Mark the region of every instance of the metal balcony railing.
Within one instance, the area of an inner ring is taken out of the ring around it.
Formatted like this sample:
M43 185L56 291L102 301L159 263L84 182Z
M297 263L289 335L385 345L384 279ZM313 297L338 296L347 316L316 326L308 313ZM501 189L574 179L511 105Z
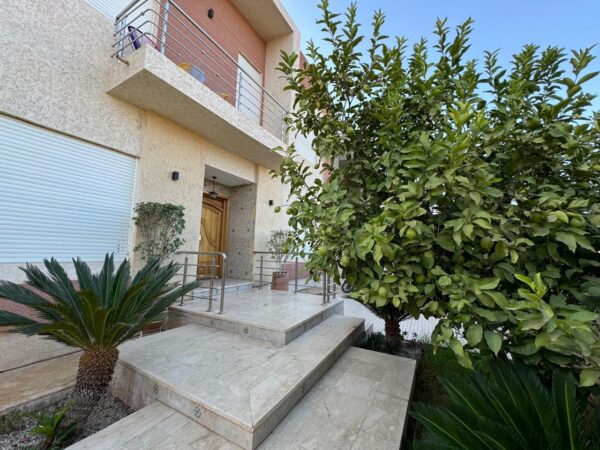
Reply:
M116 17L112 57L126 61L126 56L137 50L143 45L147 45L160 52L196 79L282 141L287 142L285 121L288 111L254 79L249 70L241 67L236 58L230 54L216 41L187 13L173 0L134 0Z
M299 255L278 253L267 251L254 251L255 262L254 267L253 280L259 288L270 285L273 281L273 273L278 272L285 272L287 277L288 289L293 289L293 293L310 293L322 295L323 301L323 305L329 304L332 298L337 298L337 286L328 275L323 272L319 277L319 281L312 280L308 271L305 267L305 258Z

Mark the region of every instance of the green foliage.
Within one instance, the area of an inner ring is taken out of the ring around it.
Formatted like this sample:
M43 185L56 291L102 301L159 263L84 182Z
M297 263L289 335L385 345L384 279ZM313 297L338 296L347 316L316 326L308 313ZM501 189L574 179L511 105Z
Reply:
M373 351L390 354L397 354L399 350L398 346L391 344L386 340L386 336L382 333L371 333L358 347ZM405 334L402 336L405 337Z
M180 266L174 263L163 265L156 259L150 260L134 277L130 278L130 263L125 259L115 270L114 257L107 254L101 271L94 275L87 264L80 259L73 260L80 289L75 288L64 269L54 258L44 261L47 274L37 267L29 264L23 269L27 278L27 284L47 296L44 297L25 286L6 281L0 281L0 296L19 304L32 308L39 314L38 318L28 318L6 311L0 311L0 326L15 326L14 332L43 335L60 342L86 350L115 347L133 336L163 313L165 309L184 294L198 287L197 281L181 286L171 282Z
M420 403L415 406L414 415L424 426L426 430L424 438L416 443L414 449L516 449L578 450L586 448L580 436L581 405L576 400L576 382L572 375L559 372L555 373L551 390L546 388L531 369L518 364L497 363L492 365L489 377L478 374L453 378L443 378L442 383L449 398L449 404L444 407L435 407Z
M147 202L142 202L137 204L134 211L136 215L133 219L140 235L140 243L133 249L141 253L143 259L148 260L155 258L163 259L176 251L183 245L184 241L181 235L185 227L184 210L184 206L167 203Z
M295 96L296 110L288 122L293 132L314 136L313 147L321 162L312 168L290 147L276 175L291 186L290 221L293 247L299 252L306 244L319 251L309 256L308 269L327 272L337 281L344 278L355 288L354 297L379 307L390 304L417 317L424 315L441 319L431 339L435 346L447 345L465 367L471 367L472 351L512 357L546 370L559 365L582 371L582 384L594 383L600 363L599 331L596 320L600 305L600 116L588 113L593 95L585 92L585 83L598 74L587 70L592 58L590 48L567 55L561 48L525 45L507 69L499 66L496 52L486 53L481 64L466 58L472 21L459 25L453 37L443 19L436 23L435 57L424 39L415 44L409 56L402 37L393 42L381 33L383 14L375 13L371 38L365 41L356 22L356 6L351 6L343 19L328 10L328 2L323 0L321 25L331 50L328 55L309 43L307 66L297 67L297 55L284 55L280 68ZM307 184L311 172L329 173L328 180Z
M441 373L446 377L459 377L468 376L470 371L459 365L453 352L448 348L443 347L435 350L432 345L428 344L423 347L424 350L422 358L417 368L413 401L418 402L422 402L429 405L444 405L448 403L448 397L439 379ZM477 368L483 370L485 366ZM474 360L476 365L478 360Z
M286 230L277 229L271 231L269 239L267 243L268 250L273 253L272 258L275 260L278 270L281 270L281 264L287 261L288 255L288 251L287 242L290 232Z
M54 413L42 412L35 413L31 415L36 420L36 424L32 429L32 433L43 437L44 441L42 445L42 449L58 450L64 448L71 443L75 436L76 428L74 423L62 427L66 412L71 405L68 403Z

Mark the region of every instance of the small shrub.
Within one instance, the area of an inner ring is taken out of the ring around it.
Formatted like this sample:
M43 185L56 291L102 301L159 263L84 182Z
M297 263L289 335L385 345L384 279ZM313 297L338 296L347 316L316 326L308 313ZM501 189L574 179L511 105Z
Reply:
M72 442L75 437L76 428L76 424L72 423L62 426L67 410L71 407L69 402L57 411L53 413L47 412L38 412L31 415L36 421L36 425L31 429L32 434L42 436L44 440L41 448L51 450L64 448Z
M185 227L184 210L184 206L167 203L147 202L142 202L137 204L134 211L136 215L133 219L140 235L140 243L135 247L134 251L140 252L143 259L148 260L152 258L158 258L162 260L179 249L183 245L184 239L180 236Z
M281 270L282 264L286 262L288 258L287 242L289 234L289 231L279 229L271 231L270 237L267 243L269 251L273 253L272 258L276 261L277 270Z

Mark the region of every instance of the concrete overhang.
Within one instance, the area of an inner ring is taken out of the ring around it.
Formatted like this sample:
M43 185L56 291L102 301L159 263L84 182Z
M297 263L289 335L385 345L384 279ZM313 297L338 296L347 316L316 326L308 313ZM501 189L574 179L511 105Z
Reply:
M287 12L279 0L231 0L235 6L252 26L266 42L278 37L298 31L296 26Z
M119 63L112 74L107 94L146 110L152 111L200 135L208 141L250 161L271 168L277 168L282 158L281 154L273 149L286 146L283 142L208 88L184 71L163 55L154 49L146 45L126 57L128 64Z

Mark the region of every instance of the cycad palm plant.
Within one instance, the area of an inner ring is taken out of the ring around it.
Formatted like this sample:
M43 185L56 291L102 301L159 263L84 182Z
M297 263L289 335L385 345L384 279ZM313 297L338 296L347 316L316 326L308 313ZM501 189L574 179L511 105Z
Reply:
M178 297L198 287L196 282L181 286L171 282L180 266L171 262L162 266L158 260L149 261L134 277L130 277L130 263L125 259L115 270L114 257L107 254L100 272L94 275L87 264L80 259L73 260L79 286L76 288L56 259L44 260L47 275L38 267L28 264L24 269L29 287L5 281L0 281L0 296L36 311L39 318L33 319L5 311L0 311L0 326L14 326L13 331L31 335L38 334L68 345L82 349L73 397L73 404L67 415L67 421L83 425L93 408L107 391L119 355L118 346L133 336L163 313Z
M365 306L372 312L384 321L385 339L387 343L393 347L398 347L402 341L403 337L400 330L400 322L404 321L411 317L410 314L397 307L390 303L380 307L378 307L374 304L370 303L364 303Z
M581 437L580 416L581 410L576 398L576 381L572 375L556 372L551 389L546 388L532 370L520 365L505 362L493 364L489 377L479 374L453 379L440 379L449 396L449 404L443 408L420 404L415 405L414 415L424 426L426 430L424 438L413 445L415 449L447 449L516 450L525 449L556 450L577 450L598 447L585 445Z

